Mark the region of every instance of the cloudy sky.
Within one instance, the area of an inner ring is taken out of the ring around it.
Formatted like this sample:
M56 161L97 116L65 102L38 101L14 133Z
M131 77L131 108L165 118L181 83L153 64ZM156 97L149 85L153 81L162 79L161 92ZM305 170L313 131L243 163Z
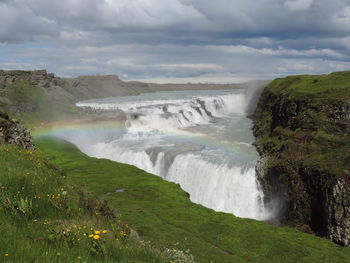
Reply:
M0 69L45 69L63 77L93 74L117 74L123 79L145 79L162 82L239 82L254 79L266 79L293 74L308 73L324 73L350 69L350 0L106 0L0 0Z

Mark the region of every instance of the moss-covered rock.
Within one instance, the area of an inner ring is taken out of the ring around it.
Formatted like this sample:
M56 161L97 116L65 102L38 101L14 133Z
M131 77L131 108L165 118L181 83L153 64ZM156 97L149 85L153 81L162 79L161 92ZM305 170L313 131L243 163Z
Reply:
M8 115L2 112L0 112L0 145L10 144L17 145L25 149L30 150L34 150L35 148L33 141L33 140L28 129L27 129L16 120L14 119L10 119Z
M262 184L265 190L267 202L278 200L281 204L281 222L291 225L308 232L312 232L330 239L342 245L350 246L350 97L350 72L339 72L327 75L313 76L295 76L276 80L266 87L261 97L254 115L255 122L254 133L257 137L256 146L262 158L257 170Z

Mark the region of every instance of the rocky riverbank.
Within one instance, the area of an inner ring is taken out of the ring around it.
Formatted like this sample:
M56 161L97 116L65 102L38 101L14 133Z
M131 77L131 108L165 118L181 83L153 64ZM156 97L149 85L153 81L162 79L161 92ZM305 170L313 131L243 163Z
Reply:
M316 76L298 76L275 80L265 88L260 98L254 117L255 122L254 133L257 138L256 143L257 148L262 158L257 167L258 176L266 194L266 203L278 204L280 213L279 218L282 223L328 238L337 243L346 246L350 246L350 86L350 72L339 72L328 75Z

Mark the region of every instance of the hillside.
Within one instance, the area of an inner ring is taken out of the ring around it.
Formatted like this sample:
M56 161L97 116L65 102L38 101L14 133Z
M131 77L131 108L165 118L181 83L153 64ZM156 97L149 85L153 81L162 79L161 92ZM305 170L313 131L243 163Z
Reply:
M167 263L174 262L193 263L191 255L178 250L171 250L165 246L161 248L142 241L127 221L122 220L117 211L113 209L104 201L97 198L83 187L73 181L63 172L50 163L39 151L35 151L30 141L11 141L12 127L21 125L9 119L2 113L0 120L0 128L6 136L0 138L0 262L7 262L107 262L150 262ZM19 134L20 139L29 138L29 134L23 135Z
M327 75L311 76L295 76L274 80L264 91L261 97L254 116L255 123L254 132L257 137L256 146L262 158L258 169L262 183L268 196L267 201L278 200L281 204L281 218L282 222L308 232L312 232L343 245L350 246L350 139L349 135L350 127L350 72L338 72Z
M189 249L196 262L210 263L255 262L259 263L266 262L347 262L350 258L350 249L342 248L324 239L289 228L272 226L266 223L248 219L237 218L230 214L220 213L191 202L187 194L177 185L163 180L159 177L145 172L133 166L118 163L108 160L91 158L82 153L72 144L62 141L43 137L37 139L38 148L77 185L82 185L91 192L95 193L101 198L107 200L112 207L117 210L122 220L130 222L131 227L137 231L142 239L162 247L170 247L185 251Z
M249 86L249 83L239 84L166 84L144 83L136 81L123 81L116 75L104 75L100 76L80 76L76 78L64 79L65 83L66 83L65 90L74 95L78 100L111 97L128 96L137 95L143 93L162 91L191 90L205 90L226 89L245 88ZM260 81L253 83L259 85ZM264 84L264 81L260 82Z
M48 122L54 120L64 119L78 113L78 109L74 106L75 97L64 89L64 82L60 79L53 76L55 75L46 73L46 71L0 71L0 111L6 112L8 114L13 118L17 118L27 125L36 126L44 122Z

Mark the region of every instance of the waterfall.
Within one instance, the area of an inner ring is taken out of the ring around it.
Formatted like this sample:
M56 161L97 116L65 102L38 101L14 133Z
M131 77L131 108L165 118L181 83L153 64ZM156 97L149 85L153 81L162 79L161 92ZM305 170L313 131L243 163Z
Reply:
M255 174L255 166L257 159L257 154L251 143L253 139L250 128L250 120L246 117L248 104L251 99L244 90L229 90L231 91L181 92L164 92L128 97L124 97L85 101L76 104L80 107L87 107L99 110L119 109L125 112L127 119L125 124L126 132L119 135L112 140L102 140L80 148L88 155L99 158L107 158L111 160L136 166L146 171L160 176L166 180L177 183L189 193L191 201L219 211L231 213L237 216L262 220L268 219L272 214L263 206L263 195ZM79 141L73 141L79 148Z

